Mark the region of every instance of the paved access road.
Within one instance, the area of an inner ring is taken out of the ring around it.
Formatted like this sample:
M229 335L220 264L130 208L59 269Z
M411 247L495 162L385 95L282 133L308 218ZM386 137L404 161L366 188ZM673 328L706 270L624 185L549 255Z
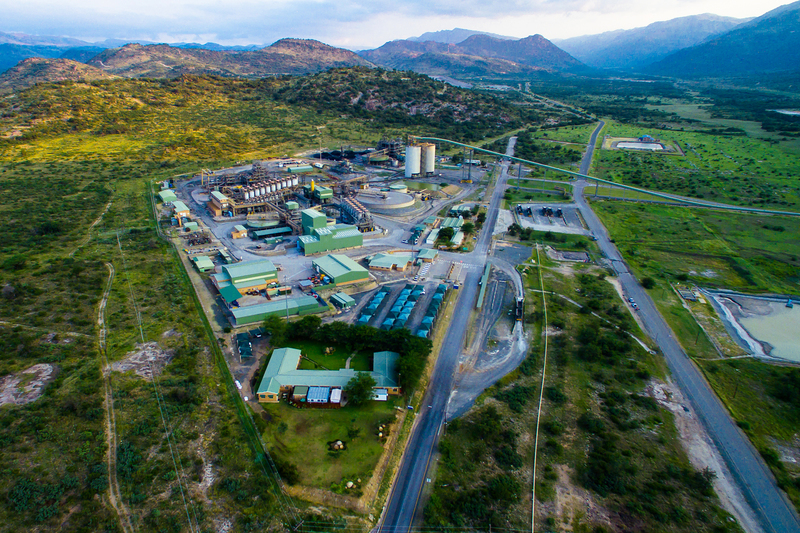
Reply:
M764 531L777 533L800 532L800 521L794 508L777 485L771 473L748 439L735 424L720 401L678 343L669 327L649 296L630 272L619 251L611 241L605 228L586 202L583 192L587 181L581 180L574 183L574 194L575 200L589 228L593 233L602 252L611 260L625 294L637 301L641 318L647 332L656 342L661 350L676 382L695 409L759 520ZM586 174L592 157L588 153L581 165L581 173ZM589 151L593 150L597 135L602 127L602 121L593 134L589 146Z
M483 272L480 268L468 269L456 306L452 309L453 316L443 342L424 398L405 452L381 522L376 531L388 533L407 532L412 528L421 494L427 479L429 462L438 442L445 419L448 404L473 305L479 288L478 283ZM484 227L477 241L475 250L469 254L461 254L458 259L465 263L484 265L491 244L494 225L498 217L499 209L507 178L508 162L504 162L491 198ZM513 154L516 138L512 137L508 146L507 154Z

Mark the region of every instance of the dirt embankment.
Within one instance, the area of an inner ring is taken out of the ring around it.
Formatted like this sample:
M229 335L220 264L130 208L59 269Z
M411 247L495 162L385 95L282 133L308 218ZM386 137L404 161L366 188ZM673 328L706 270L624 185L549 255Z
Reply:
M736 517L743 529L749 533L763 533L749 505L733 480L732 475L716 447L688 401L684 397L678 387L669 380L665 383L653 380L646 388L646 393L653 398L663 407L673 413L676 426L680 435L682 444L694 468L700 470L707 468L715 472L714 488L724 509Z

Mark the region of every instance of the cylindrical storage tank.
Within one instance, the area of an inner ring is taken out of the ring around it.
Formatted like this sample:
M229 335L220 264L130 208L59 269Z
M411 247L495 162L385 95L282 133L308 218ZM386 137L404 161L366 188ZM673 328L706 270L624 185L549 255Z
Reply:
M262 196L266 194L266 185L263 183L261 183L260 188L260 195L262 195Z
M245 189L244 194L244 196L245 200L249 200L251 197L251 193L249 189Z
M421 161L421 146L408 146L406 149L406 156L405 177L409 178L420 173Z
M425 146L425 170L424 168L426 174L431 174L435 172L435 155L436 149L435 144L429 144Z
M274 183L270 182L268 185L268 190L269 192L273 192L275 191L275 187Z
M290 180L288 179L282 179L281 182L282 188L286 188L290 186Z
M298 186L299 184L299 178L295 176L295 177L292 178L292 186Z

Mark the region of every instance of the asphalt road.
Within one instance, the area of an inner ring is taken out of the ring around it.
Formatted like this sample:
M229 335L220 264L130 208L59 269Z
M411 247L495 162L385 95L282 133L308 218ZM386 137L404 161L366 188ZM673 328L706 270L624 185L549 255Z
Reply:
M637 301L641 318L647 332L659 346L677 384L692 404L739 485L743 494L752 508L764 531L777 533L800 532L800 521L794 508L778 487L771 473L756 450L731 418L725 408L678 343L669 327L651 299L631 273L616 247L610 240L605 228L586 202L583 193L586 182L581 180L574 183L575 200L587 224L597 239L597 243L604 254L611 260L625 294ZM581 173L586 174L591 160L589 156L581 163ZM589 145L589 150L593 149L596 137L602 127L602 122L595 131Z
M407 532L412 528L423 489L429 475L430 460L438 442L446 417L455 375L469 322L470 314L479 289L478 282L482 274L482 269L469 269L456 304L453 308L453 317L442 344L431 378L404 455L382 519L377 531L388 533ZM500 203L507 178L508 162L504 162L489 204L486 221L472 253L459 255L459 260L474 264L484 264L491 245L493 229L498 217ZM513 154L516 137L511 137L506 154Z

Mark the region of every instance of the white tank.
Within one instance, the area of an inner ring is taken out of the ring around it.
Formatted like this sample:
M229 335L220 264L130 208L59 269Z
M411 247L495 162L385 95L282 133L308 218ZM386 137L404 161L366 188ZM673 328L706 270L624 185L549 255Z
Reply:
M260 195L262 195L262 196L266 194L266 187L264 183L261 183L260 188Z
M435 161L436 147L433 143L424 145L424 170L426 174L433 174L435 171Z
M286 179L282 179L281 182L281 189L286 188L290 186L290 180Z
M251 193L249 189L245 189L244 194L244 196L245 200L249 200L251 197Z
M421 169L421 146L407 146L405 154L406 159L405 164L405 177L409 178L420 173Z
M292 177L292 186L298 186L299 184L299 178L295 176L296 177Z

